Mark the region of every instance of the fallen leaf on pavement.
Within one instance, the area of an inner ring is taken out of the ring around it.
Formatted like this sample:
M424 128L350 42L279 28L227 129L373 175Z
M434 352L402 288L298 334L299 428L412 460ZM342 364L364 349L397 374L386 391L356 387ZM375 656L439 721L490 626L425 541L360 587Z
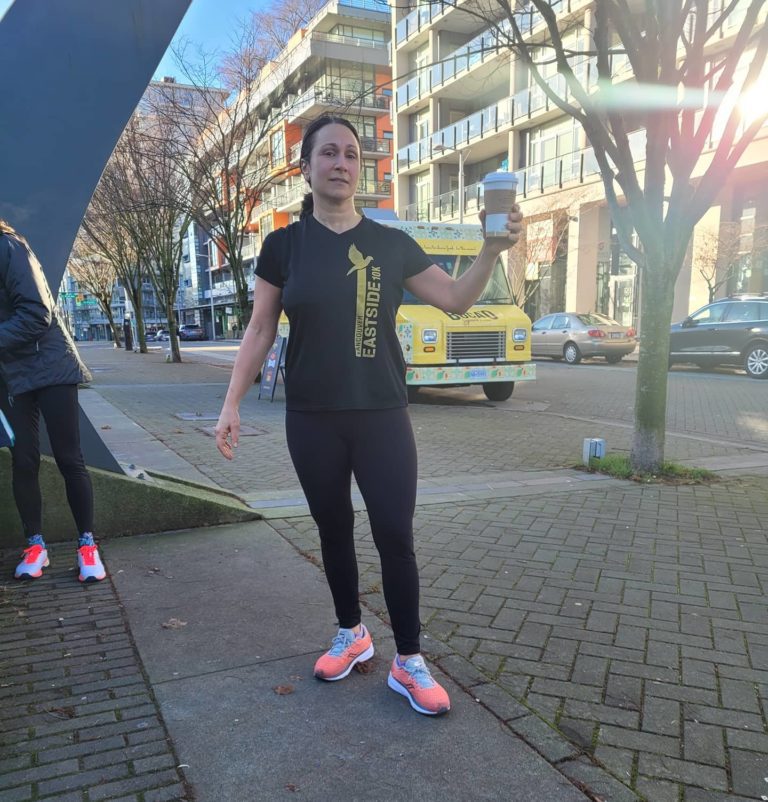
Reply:
M47 709L45 712L58 718L65 719L70 719L76 716L75 707L57 707L55 708Z
M187 622L180 620L176 618L172 618L162 624L162 627L166 629L178 629L186 626Z
M277 695L288 695L294 692L294 687L291 685L285 684L287 685L279 685L274 687L273 690Z

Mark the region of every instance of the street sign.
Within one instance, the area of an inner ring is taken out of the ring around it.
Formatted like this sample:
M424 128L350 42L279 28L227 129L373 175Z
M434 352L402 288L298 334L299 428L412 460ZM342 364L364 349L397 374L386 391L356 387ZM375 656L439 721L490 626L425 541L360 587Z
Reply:
M262 395L268 396L271 402L274 398L277 381L278 373L283 370L284 360L284 352L287 341L287 339L278 334L268 354L262 367L262 372L258 398L261 399Z

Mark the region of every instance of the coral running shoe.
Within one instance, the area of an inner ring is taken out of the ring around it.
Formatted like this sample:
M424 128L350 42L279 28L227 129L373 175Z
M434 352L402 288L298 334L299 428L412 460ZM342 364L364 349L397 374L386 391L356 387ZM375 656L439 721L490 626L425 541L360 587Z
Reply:
M96 582L104 579L106 575L105 569L98 552L98 548L94 545L84 545L77 549L78 560L79 576L79 582Z
M360 634L356 636L352 629L340 628L333 640L331 649L317 660L314 669L314 674L316 678L327 681L335 681L345 678L356 664L369 660L375 654L371 636L366 627L362 626Z
M42 576L42 569L49 566L49 562L47 550L42 546L38 545L33 545L23 550L23 558L16 568L15 573L15 578L22 580L29 580L38 578Z
M439 715L447 713L450 709L450 700L446 691L435 681L423 659L419 654L408 659L404 664L399 664L397 656L393 662L388 678L388 686L400 694L406 697L414 710L425 715Z

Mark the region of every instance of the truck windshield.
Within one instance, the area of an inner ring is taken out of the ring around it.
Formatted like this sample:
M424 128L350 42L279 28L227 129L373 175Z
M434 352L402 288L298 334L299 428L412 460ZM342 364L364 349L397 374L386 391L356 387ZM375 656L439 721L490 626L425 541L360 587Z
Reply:
M511 289L500 257L494 266L490 279L484 291L476 303L477 305L488 304L512 304ZM466 255L461 256L441 255L430 254L433 261L449 275L456 279L469 269L475 257ZM402 304L424 305L424 302L405 289Z

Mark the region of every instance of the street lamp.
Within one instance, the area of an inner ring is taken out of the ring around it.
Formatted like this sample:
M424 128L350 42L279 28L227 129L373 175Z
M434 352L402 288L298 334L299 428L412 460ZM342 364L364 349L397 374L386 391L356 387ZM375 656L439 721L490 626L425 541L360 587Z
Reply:
M209 295L211 318L211 328L212 340L216 341L215 321L214 312L213 283L213 266L211 265L210 252L210 248L208 254L206 254L195 251L195 257L206 259L208 276L209 278ZM210 246L210 244L213 240L209 237L204 244Z
M454 151L458 153L459 160L458 179L459 222L459 224L463 224L464 220L464 181L465 177L464 172L465 159L470 154L470 149L462 150L453 146L442 144L438 144L433 147L433 152L439 152Z

